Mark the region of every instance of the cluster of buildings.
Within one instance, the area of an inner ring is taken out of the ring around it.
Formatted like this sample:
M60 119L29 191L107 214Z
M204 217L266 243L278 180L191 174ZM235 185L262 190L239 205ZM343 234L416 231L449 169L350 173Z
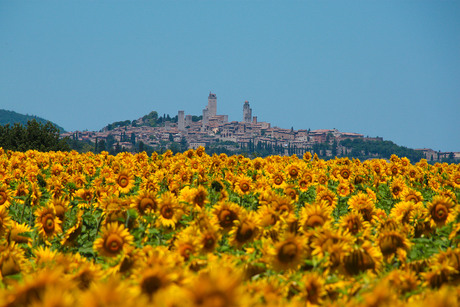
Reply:
M186 115L183 110L178 110L177 120L165 121L159 126L153 127L143 124L142 118L134 121L134 125L113 128L112 130L104 129L98 132L90 131L82 131L71 132L61 135L72 137L79 140L88 140L92 142L110 139L126 150L132 149L135 143L141 142L155 148L165 144L178 143L186 141L188 148L197 148L201 146L205 147L216 143L238 145L242 148L248 147L249 145L256 146L261 142L265 146L279 146L289 148L290 152L301 153L314 148L315 144L334 143L340 144L340 140L361 138L368 140L382 140L382 138L369 138L357 133L341 132L336 129L325 129L315 130L303 129L297 130L272 127L270 123L258 121L257 116L252 116L252 110L248 101L243 102L243 112L241 121L228 121L228 115L217 115L217 96L213 93L209 93L207 106L202 111L201 120L193 120L193 115ZM347 148L337 148L343 152Z

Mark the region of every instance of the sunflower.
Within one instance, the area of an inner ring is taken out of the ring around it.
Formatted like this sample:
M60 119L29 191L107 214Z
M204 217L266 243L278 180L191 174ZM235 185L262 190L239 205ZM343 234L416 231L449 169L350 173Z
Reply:
M125 253L130 250L130 246L134 239L127 229L125 229L124 225L115 223L110 223L102 228L102 232L101 237L97 238L94 242L93 247L95 251L102 255L106 257L113 257L117 256L122 253Z
M316 175L316 179L315 179L318 184L322 185L326 185L328 181L328 177L327 175L323 173L320 173Z
M0 207L0 237L1 239L6 232L9 227L11 227L11 219L6 208L7 207Z
M62 222L64 222L65 218L65 214L69 209L69 201L63 198L53 198L51 201L55 209L56 215L61 221Z
M324 278L319 273L315 272L308 272L307 274L303 275L302 280L303 285L301 294L302 300L314 305L318 305L322 304L327 294L325 287L326 282Z
M332 250L336 249L336 246L344 245L340 247L342 250L346 247L350 247L352 243L356 241L356 238L351 235L348 231L329 227L322 228L311 230L307 233L306 233L309 238L309 245L312 250L311 254L316 256L320 258L327 256Z
M10 202L12 196L12 192L7 189L6 185L1 185L0 188L0 206L8 208L9 207L11 203Z
M285 180L283 174L281 172L277 172L272 175L272 184L276 187L280 187L283 183Z
M396 177L391 184L391 185L390 189L392 194L395 199L401 199L402 196L407 188L406 184L405 183L401 177Z
M327 223L331 221L331 214L333 210L325 200L321 202L312 204L313 205L308 205L302 208L300 216L300 221L303 231L317 227L322 227Z
M196 254L198 250L198 241L196 235L195 229L191 228L193 227L188 227L187 229L181 232L178 236L177 240L174 241L174 248L181 257L185 260L189 260L190 256Z
M57 234L62 232L61 221L56 215L55 209L53 205L49 204L48 206L45 206L35 211L36 219L36 224L38 227L39 234L49 245L49 240L55 237Z
M134 186L135 180L133 175L127 170L122 170L116 175L115 175L114 179L115 186L119 192L125 194L129 192Z
M240 248L245 244L252 241L256 239L259 233L258 222L255 214L252 210L250 213L245 213L241 215L239 219L235 221L234 225L229 233L230 240L230 244L231 244Z
M38 270L32 274L25 274L24 278L21 282L11 289L7 295L8 299L8 304L5 306L33 306L33 304L41 306L54 306L49 304L54 301L55 306L70 306L64 302L56 302L56 298L64 298L66 295L60 295L61 291L68 290L73 286L72 283L64 281L61 277L63 273L61 268L51 270L51 269ZM48 299L51 301L44 301Z
M157 178L153 176L149 176L145 178L144 178L140 185L140 190L147 190L153 192L157 192L159 189L159 183Z
M242 210L237 204L229 202L220 202L214 207L213 212L217 224L225 231L229 231L233 226L236 220L238 220L241 214Z
M338 199L336 194L332 191L328 189L326 189L319 193L318 193L315 200L317 203L326 202L327 206L333 209L335 208L338 202Z
M413 271L407 270L401 270L397 269L392 271L385 277L385 281L388 281L391 285L392 288L396 290L400 294L405 294L415 290L420 287L420 282L418 279L417 273Z
M276 212L271 206L265 205L261 205L256 212L258 220L260 221L260 226L263 227L270 227L275 225L280 219L278 212Z
M134 278L137 279L137 282L140 288L141 293L147 297L150 302L156 293L161 289L168 287L172 282L171 278L171 274L170 274L163 268L159 266L155 266L153 267L148 267L139 272L139 274L133 274Z
M10 227L9 231L7 235L7 241L10 245L16 243L26 243L30 245L32 240L29 236L25 236L24 234L32 232L32 230L29 226L24 223L20 224L14 221L12 221L10 225Z
M341 181L337 187L337 192L338 196L342 197L346 197L347 196L351 193L352 190L351 185L349 182L345 181Z
M79 205L78 205L80 209L84 208L88 208L92 202L94 197L94 190L91 188L82 188L78 190L77 190L75 194L76 196L80 201Z
M239 193L240 194L247 194L251 192L252 188L252 180L250 177L243 175L241 175L237 177L235 187L235 191Z
M286 216L294 212L294 201L290 197L273 194L272 197L270 205L278 214L280 216Z
M82 223L83 225L82 219L83 211L80 211L78 214L76 223L66 231L62 240L61 241L61 245L66 246L75 246L77 242L76 242L78 237L80 236L82 229Z
M312 154L308 151L306 151L303 155L303 160L307 162L310 162L312 158Z
M459 189L460 187L460 171L455 171L450 177L450 181L452 184L454 188Z
M376 213L375 207L373 202L370 197L366 194L359 192L358 194L354 195L349 199L348 204L350 209L361 214L366 222L371 222L373 217Z
M296 163L294 163L289 165L286 171L290 178L295 179L299 176L300 170L300 166Z
M29 261L27 261L24 250L13 243L8 246L0 245L0 278L16 274L23 272L24 274L29 268Z
M16 196L16 202L20 203L24 203L25 196L26 197L29 193L29 189L25 182L20 182L16 187L15 191L14 196Z
M79 299L81 305L87 307L112 306L121 306L133 304L139 300L138 291L131 286L128 282L121 280L120 276L116 275L108 278L103 282L96 282L86 291L82 292ZM149 302L140 302L140 304L145 305Z
M209 225L209 226L203 229L198 232L198 247L201 253L208 253L213 252L215 248L216 248L221 237L217 231L212 225Z
M427 272L421 273L421 275L425 281L425 285L426 285L432 288L439 288L453 278L451 277L458 272L450 263L445 261L440 263L436 262L430 265L430 270Z
M379 233L377 239L377 243L379 246L382 254L386 259L390 259L394 256L397 255L400 261L405 262L405 258L406 252L410 248L411 244L405 233L397 230L387 230Z
M290 234L283 240L277 243L274 247L272 246L269 247L269 254L271 257L271 263L274 269L279 270L295 269L298 268L303 260L304 254L304 247L305 243L303 238Z
M186 300L194 306L212 307L213 306L241 306L248 305L249 302L245 302L245 294L241 285L241 277L234 270L219 262L217 262L205 271L199 273L199 274L187 288L189 298Z
M406 173L406 176L411 182L418 181L423 177L421 173L417 167L411 166Z
M449 198L437 195L433 197L433 200L429 203L428 208L429 215L428 217L431 227L440 227L445 225L455 220L455 215L454 211L455 203Z
M344 257L344 266L346 273L351 275L355 275L368 270L378 271L381 266L383 258L381 252L368 241L365 241L360 247L356 246L350 251L348 255Z
M131 205L131 207L137 210L137 211L140 215L144 215L153 212L157 209L158 205L156 197L156 195L153 191L145 189L144 189L139 192L139 193L134 200L134 201Z
M352 173L351 169L347 166L344 166L340 168L339 172L340 176L343 180L347 180L351 177Z
M74 271L68 276L72 282L76 284L76 285L80 290L85 291L89 289L92 285L103 277L103 272L99 266L91 262L83 262L77 266L75 271Z
M263 158L259 157L255 158L252 162L252 165L255 170L261 170L263 167L265 163L265 160Z
M339 222L340 227L344 230L348 230L352 235L356 235L365 231L369 229L371 227L370 226L369 222L365 221L364 220L361 214L357 212L350 212L345 215L341 216Z
M418 191L408 188L402 193L401 198L402 200L407 201L415 202L416 203L421 202L423 201L423 197L421 193Z
M159 213L157 222L159 226L175 228L176 225L181 218L183 214L183 210L179 204L177 197L171 192L167 191L161 195L158 201L158 213Z

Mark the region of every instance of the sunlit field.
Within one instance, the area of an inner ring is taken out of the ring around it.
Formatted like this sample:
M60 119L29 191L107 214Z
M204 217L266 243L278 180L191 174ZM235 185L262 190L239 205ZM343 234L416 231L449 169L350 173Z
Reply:
M242 156L208 155L200 148L173 155L170 151L160 155L122 153L117 155L68 152L13 152L0 150L0 306L213 306L299 306L314 305L363 306L455 306L460 304L460 228L459 224L460 164L428 164L426 160L414 161L394 156L389 160L359 160L343 158L326 161L305 153L303 157L275 156L251 159Z

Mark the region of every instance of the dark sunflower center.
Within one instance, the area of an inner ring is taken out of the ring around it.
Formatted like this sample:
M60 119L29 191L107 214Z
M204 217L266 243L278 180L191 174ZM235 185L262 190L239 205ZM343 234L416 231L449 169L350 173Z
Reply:
M198 192L194 198L193 201L195 204L201 207L204 205L206 199L206 195L202 192Z
M318 215L315 214L315 215L310 216L307 221L306 224L308 227L312 227L312 228L323 225L325 221L322 216Z
M124 187L128 186L129 182L129 178L125 177L127 176L121 175L118 180L118 184L123 188L126 188Z
M162 284L162 281L158 276L154 275L153 276L149 276L144 278L141 283L141 288L143 293L150 295L151 295L161 288Z
M47 214L44 218L44 222L45 221L43 224L44 230L46 233L50 233L54 231L54 219L52 215L51 214Z
M240 187L243 192L245 192L249 191L250 188L248 183L245 182L241 184Z
M7 196L5 192L1 191L0 192L0 205L4 204L6 202L7 198Z
M148 197L143 197L140 202L140 206L139 206L142 211L145 211L146 209L150 209L154 210L155 208L155 203L152 199Z
M381 240L380 245L381 250L383 255L388 255L396 252L397 248L398 248L403 246L401 238L397 237L393 235L387 235Z
M443 221L447 219L448 211L445 205L441 204L439 204L435 206L434 216L433 218L438 221Z
M281 247L278 253L278 260L284 263L288 263L293 261L295 259L298 252L298 248L296 244L292 242L288 242L281 246Z
M123 244L123 240L119 235L115 234L110 234L107 238L105 243L105 247L108 252L111 253L118 253L121 249Z
M252 237L254 233L254 229L247 223L242 223L239 227L236 234L236 240L241 243L243 243L247 241Z
M162 208L161 211L162 216L167 219L171 219L172 218L174 214L174 210L170 206L166 206Z
M283 180L280 176L276 176L278 177L275 177L274 182L277 186L278 185L282 184Z
M359 228L359 221L355 219L351 219L353 220L349 220L347 224L348 226L349 231L353 234L356 234L358 232Z
M204 240L204 248L207 249L211 249L213 248L215 244L215 240L214 238L210 236L206 236Z
M219 218L220 224L224 229L233 225L233 221L237 218L235 213L232 211L228 209L223 209L219 214Z

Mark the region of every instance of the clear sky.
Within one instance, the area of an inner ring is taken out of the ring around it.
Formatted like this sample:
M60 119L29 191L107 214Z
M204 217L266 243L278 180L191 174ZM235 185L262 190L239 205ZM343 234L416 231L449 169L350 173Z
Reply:
M234 1L61 1L0 1L0 108L42 117L58 124L68 131L81 130L99 130L109 123L128 119L134 120L154 110L161 114L177 115L177 110L184 110L186 114L201 115L210 91L217 94L217 114L229 114L229 120L242 121L244 100L249 100L254 116L277 127L300 129L337 129L344 132L354 132L373 137L378 136L409 148L430 148L443 151L460 151L460 1Z

